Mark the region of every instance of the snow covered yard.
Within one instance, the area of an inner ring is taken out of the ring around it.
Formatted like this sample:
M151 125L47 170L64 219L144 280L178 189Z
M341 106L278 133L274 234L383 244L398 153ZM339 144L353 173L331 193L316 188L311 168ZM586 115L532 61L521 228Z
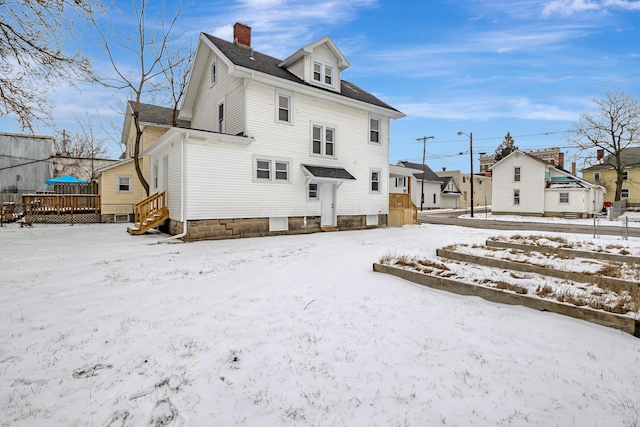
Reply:
M372 271L372 264L386 253L434 256L436 248L456 243L479 244L502 232L430 225L353 232L157 245L159 235L129 236L122 225L37 226L22 229L14 223L0 229L0 265L3 298L0 302L0 424L5 425L136 426L321 425L325 426L400 425L488 425L591 426L636 425L640 420L640 340L622 332L558 315L440 292ZM631 238L625 245L640 247L640 240Z

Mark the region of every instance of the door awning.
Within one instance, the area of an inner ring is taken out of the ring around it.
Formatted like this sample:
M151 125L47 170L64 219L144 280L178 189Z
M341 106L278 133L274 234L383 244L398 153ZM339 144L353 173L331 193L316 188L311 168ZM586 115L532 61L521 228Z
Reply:
M355 180L355 177L350 174L346 169L339 167L335 167L315 166L302 164L303 171L304 171L310 181L319 182L325 181L326 182L341 182L344 180Z

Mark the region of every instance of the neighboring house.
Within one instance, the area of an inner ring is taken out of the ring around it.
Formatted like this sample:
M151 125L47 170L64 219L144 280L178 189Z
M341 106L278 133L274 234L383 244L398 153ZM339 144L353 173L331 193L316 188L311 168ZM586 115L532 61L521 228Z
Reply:
M133 101L128 101L126 108L121 143L125 148L123 159L98 169L99 177L99 191L101 198L101 205L102 221L106 223L117 222L133 222L134 205L145 199L147 195L136 173L133 156L136 130L133 119ZM139 118L142 129L141 153L150 147L166 132L171 128L173 113L173 109L147 104L140 104ZM147 157L142 156L140 164L145 178L151 187L150 163ZM179 120L177 124L181 127L189 127L189 121Z
M424 168L424 180L422 171L423 165L419 163L414 163L406 161L399 161L396 165L420 171L413 174L416 180L416 182L411 191L411 198L414 204L420 209L422 201L422 209L435 209L442 208L443 196L447 199L447 205L451 204L451 194L447 193L442 193L448 189L443 187L443 182L425 163ZM424 199L421 200L421 194Z
M45 181L53 177L52 157L55 151L53 138L48 136L41 136L6 133L0 133L0 202L14 202L20 199L20 195L26 193L33 193L47 188Z
M181 119L190 121L191 128L170 128L145 154L153 166L151 176L151 193L165 192L169 214L169 232L186 240L231 238L385 226L387 221L389 184L389 120L404 117L402 113L342 77L342 72L351 65L328 35L301 48L283 61L255 51L250 47L251 28L239 23L234 26L234 43L206 34L200 36L180 115Z
M563 169L564 167L564 153L560 151L560 148L555 147L555 148L532 150L525 150L526 153L546 162L551 164L556 167ZM482 155L479 157L480 169L480 173L490 173L490 169L495 163L495 155Z
M489 175L474 174L474 194L473 196L474 206L480 206L491 205L492 201L492 177ZM471 195L470 174L464 174L457 170L450 171L442 170L444 171L435 172L438 177L445 177L449 176L453 177L458 187L462 194L462 196L459 200L459 208L469 208L471 201Z
M627 200L627 206L631 206L635 207L640 206L640 147L628 147L621 152L621 160L624 171L624 178L621 195L621 200ZM582 177L589 182L603 186L606 188L605 202L613 203L615 197L617 174L614 165L615 159L610 155L600 159L600 163L582 170Z
M528 154L520 151L515 151L495 164L491 169L493 177L493 186L492 214L507 214L545 216L573 216L585 218L600 212L603 207L605 188L601 186L592 184L580 178Z
M441 193L440 197L441 203L441 208L451 208L456 209L460 207L459 201L462 194L456 183L454 178L450 176L443 177L438 177L441 182Z

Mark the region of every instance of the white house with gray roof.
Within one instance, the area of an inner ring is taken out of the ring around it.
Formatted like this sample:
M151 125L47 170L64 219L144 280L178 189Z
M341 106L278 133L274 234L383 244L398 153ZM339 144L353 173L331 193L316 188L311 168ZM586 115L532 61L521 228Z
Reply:
M492 166L492 213L540 216L568 216L585 218L597 213L602 210L604 200L605 188L588 182L566 171L526 153L516 150Z
M234 26L234 41L230 42L204 33L200 36L187 89L179 118L190 123L190 128L173 127L145 152L151 163L160 165L151 178L151 192L166 192L170 234L180 234L184 240L229 238L384 226L387 220L389 183L389 129L391 120L401 118L404 114L355 85L343 79L343 72L351 65L329 36L324 37L301 48L282 61L254 50L250 45L251 29L242 23Z

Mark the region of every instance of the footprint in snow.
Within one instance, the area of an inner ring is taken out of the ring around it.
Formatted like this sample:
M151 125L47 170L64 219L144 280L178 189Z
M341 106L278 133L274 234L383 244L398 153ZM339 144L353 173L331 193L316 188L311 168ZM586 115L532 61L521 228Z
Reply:
M127 410L120 410L113 413L110 418L105 424L105 427L124 427L126 420L130 418L130 412Z
M110 364L97 364L77 369L73 371L72 376L77 379L82 378L86 378L95 376L99 375L97 371L105 369L110 369L114 366Z
M157 401L148 424L158 427L178 427L183 425L182 419L179 415L177 408L171 403L169 398Z

